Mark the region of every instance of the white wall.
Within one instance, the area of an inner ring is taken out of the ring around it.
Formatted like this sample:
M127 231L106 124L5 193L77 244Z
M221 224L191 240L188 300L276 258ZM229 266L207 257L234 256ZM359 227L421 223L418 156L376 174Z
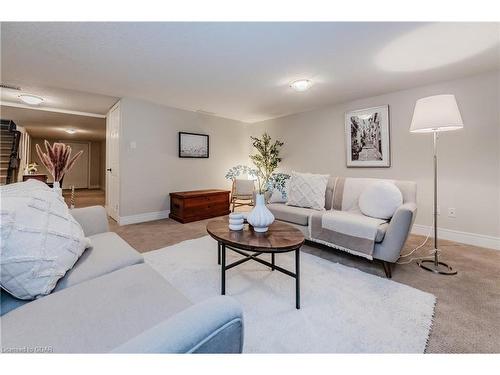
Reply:
M91 141L90 144L90 157L89 161L90 165L89 169L90 173L89 178L89 188L94 189L100 189L103 183L101 179L101 157L102 159L101 152L101 142L97 141Z
M132 98L122 98L121 103L120 159L120 217L125 217L169 210L169 193L176 191L217 188L230 189L230 182L224 178L227 169L235 165L246 161L248 146L244 124L239 122L207 115L171 108ZM210 138L210 157L206 159L187 159L178 157L178 131L209 134ZM130 142L136 142L136 149L130 148Z
M248 127L248 135L259 135L264 131L284 141L282 170L288 171L292 170L348 176L359 176L414 180L418 185L418 209L417 224L432 225L433 172L432 167L432 135L408 133L415 102L418 98L438 94L450 93L456 95L465 126L463 130L441 134L439 141L439 202L441 214L439 218L439 227L491 236L500 237L500 142L499 93L500 75L499 71L481 75L358 100L321 109L254 124ZM390 115L392 168L346 168L344 132L344 112L351 110L376 106L389 104ZM447 210L450 206L456 208L456 218L447 218Z

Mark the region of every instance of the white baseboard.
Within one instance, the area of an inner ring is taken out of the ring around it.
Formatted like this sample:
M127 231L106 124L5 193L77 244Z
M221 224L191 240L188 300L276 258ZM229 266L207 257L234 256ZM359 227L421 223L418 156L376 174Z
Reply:
M444 228L438 228L438 237L445 240L448 240L471 245L499 250L500 250L500 237L486 235L467 232L458 231ZM432 227L424 225L414 224L412 230L413 234L422 235L426 236L429 232L433 235L432 231Z
M140 223L150 221L168 218L170 211L168 210L164 210L166 211L152 212L127 216L119 216L119 225L124 225Z

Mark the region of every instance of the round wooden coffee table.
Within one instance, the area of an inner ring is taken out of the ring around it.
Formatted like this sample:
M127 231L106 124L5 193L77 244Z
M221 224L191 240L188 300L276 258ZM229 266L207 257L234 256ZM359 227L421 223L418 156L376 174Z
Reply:
M229 269L251 260L253 260L265 265L269 266L272 271L276 270L296 279L296 308L300 310L300 249L304 242L305 238L301 231L291 225L277 221L270 225L268 231L264 233L255 232L251 225L245 224L243 231L231 231L228 227L228 218L223 219L219 219L208 222L206 227L208 234L218 242L218 263L221 264L221 294L225 295L225 272ZM275 254L280 253L290 252L295 250L295 271L294 273L275 264ZM229 249L239 254L245 257L230 264L226 265L226 249ZM271 253L271 262L263 260L259 256L267 253Z

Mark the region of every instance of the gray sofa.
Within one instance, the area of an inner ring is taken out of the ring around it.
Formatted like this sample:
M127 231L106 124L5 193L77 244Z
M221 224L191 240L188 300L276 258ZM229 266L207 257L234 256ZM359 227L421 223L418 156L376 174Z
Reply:
M92 248L87 249L74 266L59 282L51 294L33 301L18 300L2 290L0 298L1 352L62 352L83 353L122 352L145 353L241 353L243 344L243 320L241 307L234 299L224 296L217 296L198 304L193 304L154 270L144 262L143 257L116 234L108 231L107 217L103 207L97 206L72 210L72 214L82 226L86 235L92 239Z
M373 259L381 261L387 277L391 278L391 267L399 258L403 247L411 230L417 212L416 197L416 183L411 181L385 180L393 182L401 191L403 198L403 203L397 210L390 221L379 226L377 230L373 255ZM349 195L354 198L358 197L367 185L382 179L360 178L349 178L349 184L339 183L339 179L343 178L330 176L325 195L325 210L336 209L346 210L363 216L355 199L347 204L343 201L344 189L349 189ZM315 210L306 208L290 206L283 203L272 203L267 205L277 220L288 222L302 231L308 240L314 241L310 236L309 224L310 216ZM326 245L336 248L335 242Z

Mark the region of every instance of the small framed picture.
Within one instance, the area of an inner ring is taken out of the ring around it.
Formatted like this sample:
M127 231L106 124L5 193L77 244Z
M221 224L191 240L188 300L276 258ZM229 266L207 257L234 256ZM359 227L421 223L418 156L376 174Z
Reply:
M391 163L390 152L389 105L382 106L346 112L345 117L346 153L347 167L390 167Z
M184 132L179 132L179 158L209 158L209 135Z

